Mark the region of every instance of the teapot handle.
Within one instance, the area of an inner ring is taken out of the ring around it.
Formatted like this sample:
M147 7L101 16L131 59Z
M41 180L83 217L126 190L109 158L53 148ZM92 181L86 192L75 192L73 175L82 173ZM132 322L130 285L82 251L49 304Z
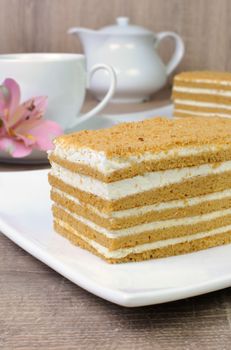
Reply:
M174 39L175 43L175 50L171 58L167 64L166 67L166 72L168 77L174 70L178 65L182 59L185 51L185 48L184 43L181 37L177 34L173 32L168 31L166 32L160 32L156 34L156 46L158 46L161 41L167 37Z

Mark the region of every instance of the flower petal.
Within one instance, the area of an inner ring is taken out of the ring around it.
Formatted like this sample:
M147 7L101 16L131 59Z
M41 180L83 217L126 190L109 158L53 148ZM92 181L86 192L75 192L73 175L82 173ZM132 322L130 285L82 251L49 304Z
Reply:
M3 84L8 90L8 94L9 94L6 98L6 108L10 109L9 110L9 114L11 117L14 113L20 102L20 88L18 84L14 79L8 78L3 82Z
M39 149L47 151L53 148L53 144L52 142L54 138L64 133L63 132L63 131L59 125L53 121L49 120L44 120L40 125L30 130L29 134L34 137L36 138L36 145Z
M3 118L2 120L0 115L0 138L1 136L6 134L6 130L4 120Z
M21 106L23 106L27 111L27 115L29 115L32 117L36 117L37 114L41 114L43 115L47 107L48 101L47 97L45 96L39 96L30 99L24 102Z
M45 121L41 119L39 120L35 120L31 119L33 120L27 120L18 124L16 127L15 125L13 129L15 133L15 134L20 135L27 134L31 130L35 128L44 122Z
M32 152L32 147L26 147L22 141L18 141L8 137L3 137L5 138L0 139L0 150L10 153L10 155L16 158L24 157L28 155Z
M37 110L38 110L42 113L44 113L46 111L48 103L48 99L47 96L39 96L34 98L34 105L35 105Z
M40 120L42 117L47 107L47 97L43 96L41 96L30 99L19 106L18 107L10 121L10 127L14 128L20 126L24 127L24 125L26 126L28 122L33 121Z
M4 111L7 107L7 105L9 98L9 92L7 88L3 85L0 85L0 110L2 115Z

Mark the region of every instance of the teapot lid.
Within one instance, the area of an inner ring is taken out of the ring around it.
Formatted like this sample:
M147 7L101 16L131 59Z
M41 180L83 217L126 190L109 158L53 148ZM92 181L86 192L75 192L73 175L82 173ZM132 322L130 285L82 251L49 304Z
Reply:
M116 20L116 25L108 26L101 28L98 32L106 34L128 34L132 35L141 34L152 34L153 36L153 32L140 26L132 25L129 24L130 20L128 17L117 17Z

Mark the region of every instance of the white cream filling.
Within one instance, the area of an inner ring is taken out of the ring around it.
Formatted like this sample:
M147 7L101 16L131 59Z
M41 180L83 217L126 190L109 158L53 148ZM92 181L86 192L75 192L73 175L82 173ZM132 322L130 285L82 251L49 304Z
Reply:
M164 152L164 151L154 154L150 152L147 152L140 156L136 155L131 156L127 158L113 158L109 159L103 152L98 152L90 149L82 148L78 149L78 150L70 148L66 149L63 148L57 145L52 153L62 159L67 160L73 163L87 165L94 169L98 170L104 174L110 174L117 170L129 168L131 166L135 163L139 163L147 161L156 161L173 157L181 157L200 154L206 152L211 152L216 151L217 147L216 145L206 145L194 147L187 147L169 150Z
M217 84L220 85L227 86L231 86L231 81L227 80L222 80L210 79L202 78L196 79L192 77L193 78L188 78L175 77L176 81L199 83Z
M211 112L203 112L193 111L182 109L176 109L176 107L174 111L177 112L193 115L203 116L208 117L218 117L227 118L231 118L231 114L227 114L216 112L217 113Z
M147 173L143 175L110 183L106 183L85 175L81 175L70 171L53 162L52 165L51 174L65 183L73 187L100 197L106 200L117 200L132 195L159 188L176 183L179 183L185 180L200 176L205 176L213 174L219 174L227 171L231 171L231 161L221 163L217 166L214 167L214 164L204 164L199 166L180 168L166 170Z
M186 242L190 242L199 239L209 237L231 231L231 225L226 226L222 227L216 229L182 237L170 239L149 243L144 244L129 248L123 248L113 251L109 251L109 250L93 240L91 240L75 231L72 226L69 225L61 220L56 219L57 223L62 227L79 237L86 242L91 246L99 253L105 257L110 258L119 259L125 257L130 254L136 254L155 249L162 248L168 246Z
M55 205L60 208L66 212L75 219L81 222L95 231L100 233L109 238L116 239L114 238L124 237L151 231L165 229L170 227L185 226L189 226L219 218L227 215L231 215L231 208L218 211L214 211L210 213L197 216L187 217L176 219L165 220L159 221L155 221L138 225L123 229L115 230L110 230L100 226L89 220L83 217L71 212L62 206Z
M202 107L217 108L221 109L231 110L231 105L220 103L208 102L204 102L192 100L180 99L174 99L174 103L177 104L182 105L197 106Z
M214 89L198 88L190 87L174 86L173 91L185 93L200 94L206 94L220 96L226 96L231 97L231 91L229 90L230 91L219 89Z
M196 205L201 204L208 201L221 200L227 198L231 198L231 190L229 189L223 191L209 194L202 196L195 197L182 200L177 200L150 205L129 209L110 212L109 214L100 211L95 207L90 205L86 205L88 208L99 216L108 219L113 218L117 219L118 218L124 218L141 215L151 212L156 212L163 211L169 209L185 208L187 206L192 206ZM61 196L68 199L77 204L81 205L80 201L76 198L64 192L57 189L53 188L53 191L57 193Z

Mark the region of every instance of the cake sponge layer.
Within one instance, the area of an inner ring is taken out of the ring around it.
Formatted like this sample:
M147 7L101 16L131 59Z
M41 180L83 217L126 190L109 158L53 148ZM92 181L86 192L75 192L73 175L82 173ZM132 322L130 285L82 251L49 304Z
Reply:
M172 98L176 100L178 100L185 101L183 100L189 101L193 99L194 101L199 102L208 102L220 104L226 104L231 107L231 96L225 96L211 94L207 93L207 94L189 92L185 91L186 92L181 92L177 91L173 88Z
M184 84L188 83L207 84L211 87L211 84L216 84L220 87L224 87L231 88L231 73L229 72L213 71L185 71L187 72L182 72L174 76L174 84L184 83Z
M86 130L71 134L60 136L55 141L55 147L59 147L63 149L70 149L74 150L83 149L90 149L104 154L107 158L120 157L125 158L134 155L141 155L147 152L156 153L186 146L198 146L212 144L222 145L231 143L231 123L226 120L222 120L218 118L215 120L201 118L197 120L191 119L170 120L166 118L156 118L139 122L119 124L109 129L91 130Z
M91 245L79 235L76 234L75 230L70 228L69 230L62 226L56 220L54 223L54 229L73 243L84 249L85 249L110 263L117 263L141 261L156 258L160 258L182 254L193 252L200 250L217 246L230 243L231 241L231 231L200 239L195 239L197 240L172 245L165 247L149 250L142 253L133 253L126 256L122 258L106 258L103 254L98 251Z

